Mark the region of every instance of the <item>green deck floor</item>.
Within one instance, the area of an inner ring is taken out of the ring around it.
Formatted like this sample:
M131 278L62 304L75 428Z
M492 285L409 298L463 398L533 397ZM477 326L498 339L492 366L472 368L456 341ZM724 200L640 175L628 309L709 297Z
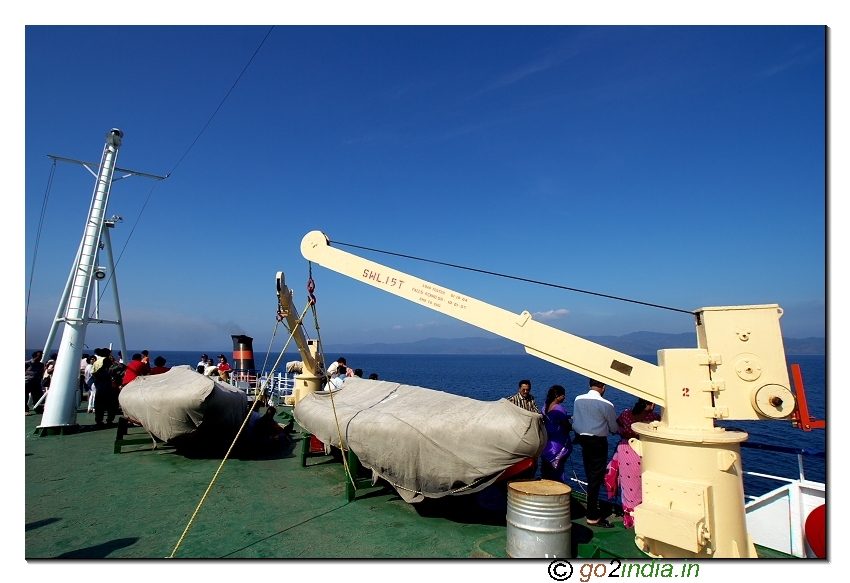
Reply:
M328 457L309 458L310 467L300 467L300 435L295 444L262 459L229 459L176 556L202 558L326 558L330 542L336 558L432 558L505 557L506 532L504 518L470 511L470 500L457 497L415 505L406 504L393 490L377 487L359 490L353 503L344 502L343 466ZM79 434L41 437L34 434L41 415L26 416L26 558L159 558L169 556L220 463L220 459L189 459L168 448L153 450L146 446L125 447L123 453L113 454L116 429L93 430L93 416L81 412L78 418L82 430Z
M359 490L354 501L346 504L343 465L328 456L310 457L306 469L300 464L301 436L295 433L295 443L264 457L229 459L175 556L179 558L328 558L328 549L333 548L333 558L507 558L505 515L477 505L475 495L448 497L412 505L403 501L392 488L377 486ZM25 418L26 523L25 558L164 558L170 555L222 459L189 459L167 446L125 446L120 454L113 453L117 428L95 429L93 416L82 411L78 414L79 434L42 436L34 434L42 416L34 414ZM583 517L583 496L576 494L572 506L572 556L644 558L633 542L633 531L625 531L620 520L609 514L617 528L609 530L588 527Z

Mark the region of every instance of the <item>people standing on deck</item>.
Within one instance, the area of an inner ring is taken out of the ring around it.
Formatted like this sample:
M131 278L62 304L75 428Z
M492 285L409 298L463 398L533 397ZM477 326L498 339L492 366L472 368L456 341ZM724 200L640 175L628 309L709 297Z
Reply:
M518 407L537 413L540 412L531 393L531 381L527 379L519 380L518 387L518 393L506 399Z
M170 370L170 367L165 366L166 362L165 358L161 356L157 356L154 360L154 365L151 369L150 375L155 375L164 373Z
M40 400L43 394L42 383L46 366L41 362L43 355L43 351L37 350L32 353L30 360L25 361L25 412L29 415L29 400L31 396L34 405Z
M661 420L660 415L654 412L655 404L640 398L631 409L625 409L616 420L619 427L619 434L621 439L609 466L609 475L617 477L613 485L619 486L622 506L624 512L623 523L625 528L632 528L634 524L633 511L642 501L641 470L641 456L629 445L629 438L640 438L632 429L632 424L637 422L648 423ZM609 498L616 496L616 489L609 486ZM606 486L609 479L606 475Z
M197 372L201 374L204 374L208 361L208 355L204 354L201 355L201 359L199 362L196 367Z
M49 388L52 380L52 376L55 369L55 365L58 354L56 353L52 353L50 358L47 362L45 366L44 374L42 382L42 388L46 393Z
M541 455L541 477L566 483L564 472L565 463L574 449L570 435L571 425L568 413L563 405L565 398L565 388L559 385L553 385L548 392L544 405L541 409L547 433L547 442Z
M96 361L97 357L93 355L88 357L84 373L84 382L89 394L87 409L87 413L93 413L95 408L96 390L92 377L93 366Z
M123 379L128 365L115 361L113 356L113 361L110 367L110 375L111 385L115 392L115 403L114 403L116 414L120 412L120 407L118 403L118 396L124 384Z
M131 362L127 366L123 375L123 379L121 385L122 387L130 383L138 376L146 376L151 374L151 368L147 363L143 361L143 354L137 353L132 356Z
M91 355L83 353L80 363L80 372L79 381L80 395L86 392L85 375L85 369L88 364L89 356Z
M118 410L118 387L113 385L113 380L111 372L113 365L117 364L109 348L105 348L95 349L96 360L93 366L92 371L96 393L95 406L95 424L102 427L105 414L107 424L111 425Z
M581 447L584 470L588 482L587 491L587 525L612 528L613 524L602 518L599 506L599 493L606 471L608 448L607 436L611 433L617 433L618 429L614 407L612 403L604 399L605 385L600 381L590 379L588 393L575 397L573 415L573 429L576 435L575 443Z

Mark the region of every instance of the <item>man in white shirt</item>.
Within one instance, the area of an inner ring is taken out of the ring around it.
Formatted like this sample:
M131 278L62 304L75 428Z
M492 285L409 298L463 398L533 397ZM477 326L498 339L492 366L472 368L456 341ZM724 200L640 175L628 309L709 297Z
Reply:
M599 506L599 492L606 470L608 447L607 437L609 433L617 433L618 429L614 405L603 398L605 391L605 384L591 378L589 392L575 398L573 416L573 429L577 436L576 443L581 446L584 469L588 481L587 494L587 525L610 528L614 525L601 518Z
M331 364L327 371L327 376L331 378L335 377L337 375L344 377L349 377L354 376L354 370L347 366L346 360L344 357L340 357L336 362Z
M341 388L346 377L345 372L345 365L343 364L334 363L328 370L328 374L327 381L324 385L322 390L327 391Z

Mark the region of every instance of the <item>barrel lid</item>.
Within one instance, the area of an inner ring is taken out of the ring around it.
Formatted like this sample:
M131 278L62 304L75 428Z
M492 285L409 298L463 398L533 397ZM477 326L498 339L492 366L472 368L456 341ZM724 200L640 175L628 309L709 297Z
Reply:
M564 483L545 479L540 480L529 480L513 481L508 483L508 488L517 492L530 495L553 496L570 494L572 489Z

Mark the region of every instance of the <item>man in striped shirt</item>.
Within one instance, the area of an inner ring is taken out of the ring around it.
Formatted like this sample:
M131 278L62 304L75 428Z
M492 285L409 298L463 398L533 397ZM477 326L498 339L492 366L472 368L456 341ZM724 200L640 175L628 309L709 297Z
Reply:
M531 381L527 379L519 380L518 387L518 393L508 398L508 401L519 407L532 412L541 413L536 405L534 398L530 393L531 389Z

